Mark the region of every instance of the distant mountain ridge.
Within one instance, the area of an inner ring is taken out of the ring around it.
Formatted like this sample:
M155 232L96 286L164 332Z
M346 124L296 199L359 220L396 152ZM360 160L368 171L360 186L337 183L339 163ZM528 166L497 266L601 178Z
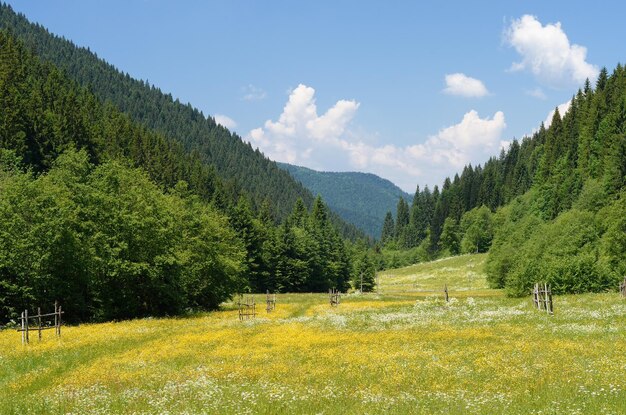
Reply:
M381 233L383 221L387 211L395 212L397 203L400 197L404 197L410 204L412 197L390 181L371 173L349 172L322 172L285 163L277 163L279 167L287 171L298 181L314 194L320 194L332 210L336 212L345 220L355 225L372 237L379 238Z

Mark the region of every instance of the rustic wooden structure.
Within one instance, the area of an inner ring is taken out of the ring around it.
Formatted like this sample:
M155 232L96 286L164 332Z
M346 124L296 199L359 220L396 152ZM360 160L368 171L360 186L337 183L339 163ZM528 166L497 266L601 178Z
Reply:
M238 313L240 321L252 319L256 317L256 307L255 300L253 296L246 296L245 299L241 295L238 302Z
M536 283L533 289L533 302L535 307L539 310L545 310L549 314L553 314L554 311L553 306L553 300L550 285L545 283Z
M275 309L276 305L276 295L274 294L270 294L269 290L267 290L266 293L266 312L269 313Z
M620 293L623 298L626 298L626 277L624 277L624 281L620 283Z
M38 331L38 339L42 340L42 330L54 329L57 337L61 337L62 316L64 313L56 301L54 307L54 313L41 314L41 309L37 308L37 314L29 316L28 309L21 313L20 322L21 320L20 328L17 329L18 332L21 332L22 344L28 344L30 340L30 331ZM36 323L30 325L30 320L34 320Z
M338 306L340 303L340 293L334 288L331 289L329 289L329 296L330 304L333 308L334 307Z

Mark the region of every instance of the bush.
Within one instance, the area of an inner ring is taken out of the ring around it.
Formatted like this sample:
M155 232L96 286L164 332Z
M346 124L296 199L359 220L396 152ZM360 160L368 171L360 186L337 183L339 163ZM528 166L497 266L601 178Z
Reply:
M493 239L492 212L485 206L481 206L480 208L476 208L463 214L461 221L461 231L463 235L460 248L462 253L482 253L488 251Z

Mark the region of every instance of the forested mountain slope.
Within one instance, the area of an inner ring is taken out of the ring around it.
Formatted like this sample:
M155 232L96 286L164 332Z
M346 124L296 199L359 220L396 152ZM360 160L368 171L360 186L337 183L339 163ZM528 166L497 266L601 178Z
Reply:
M132 78L98 57L87 48L78 47L70 41L51 34L44 27L29 22L26 17L13 11L10 6L0 3L0 29L7 29L43 60L50 61L81 85L87 87L101 102L109 102L124 113L152 130L160 133L166 138L182 143L187 152L193 152L201 161L211 165L222 180L226 193L236 200L241 192L251 199L255 211L266 201L279 221L287 217L297 199L301 198L309 208L313 203L313 195L272 161L246 143L238 136L215 122L213 118L203 114L189 104L184 104L156 87ZM331 214L333 222L342 229L344 235L354 238L362 235L356 228L339 220Z
M514 140L508 149L482 166L468 166L452 180L446 179L441 190L416 192L411 208L399 206L396 224L388 217L383 230L383 241L391 248L415 249L415 254L410 258L431 258L439 255L490 251L487 267L490 283L495 287L504 287L513 295L526 294L534 282L545 281L552 283L556 292L600 291L617 288L617 281L626 276L626 69L618 64L611 76L605 68L601 70L594 89L589 82L574 94L569 110L563 115L556 110L548 128L542 124L536 133L520 142Z
M285 169L315 195L320 194L331 209L337 213L345 220L354 224L373 238L379 238L382 228L382 222L387 211L394 210L400 196L408 201L412 197L389 181L373 174L354 172L321 172L303 167L278 162L279 167Z
M297 198L289 215L277 225L266 202L254 213L244 192L236 201L209 164L183 145L141 125L108 103L103 103L49 62L44 62L8 33L0 29L0 324L19 314L19 310L60 301L76 321L176 314L189 309L213 309L235 292L296 291L325 291L332 286L345 291L354 277L366 269L373 274L366 245L354 245L341 238L324 203L318 197L310 210Z

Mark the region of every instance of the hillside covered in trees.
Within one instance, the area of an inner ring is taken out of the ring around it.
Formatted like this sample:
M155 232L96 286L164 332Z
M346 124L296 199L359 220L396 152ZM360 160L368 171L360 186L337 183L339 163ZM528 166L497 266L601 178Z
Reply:
M11 7L0 2L0 29L8 29L14 38L21 40L27 48L43 60L53 64L72 80L89 90L98 101L109 103L137 123L159 134L166 140L172 141L202 162L211 166L215 173L221 180L224 192L232 199L237 200L242 193L249 198L253 210L258 211L264 203L269 204L273 216L280 221L288 216L296 200L300 197L309 209L313 206L314 196L286 172L241 138L215 122L214 118L204 114L189 104L183 104L155 86L143 81L135 79L100 58L88 48L78 47L68 40L56 36L40 25L29 22L25 16L15 13ZM340 228L342 235L352 239L362 238L363 233L354 226L340 219L335 213L331 211L331 220Z
M355 225L364 231L372 238L378 238L382 230L382 222L385 216L386 212L394 208L400 197L410 201L410 196L388 180L370 173L348 172L321 172L303 167L282 163L276 163L282 168L288 171L294 178L300 182L315 195L320 194L332 210L337 213L345 220Z
M616 288L619 280L626 276L626 69L619 64L611 75L602 68L594 89L589 82L573 96L569 110L561 115L557 107L548 129L542 124L536 133L519 141L514 140L508 149L481 166L467 166L452 179L446 179L441 188L417 190L410 206L400 201L394 218L390 211L384 222L381 239L386 248L386 266L393 266L445 255L489 251L487 270L490 284L497 288L505 288L510 295L524 295L536 281L550 282L556 292L602 291Z
M4 322L26 308L61 301L73 320L103 320L153 315L176 314L187 310L212 309L238 291L324 291L333 286L344 291L364 269L371 274L373 270L366 243L354 244L342 238L321 198L316 198L311 209L298 197L283 220L276 217L268 201L253 209L252 197L243 189L235 194L198 150L187 147L138 122L67 77L66 73L32 53L23 43L5 31L0 31L0 321Z

